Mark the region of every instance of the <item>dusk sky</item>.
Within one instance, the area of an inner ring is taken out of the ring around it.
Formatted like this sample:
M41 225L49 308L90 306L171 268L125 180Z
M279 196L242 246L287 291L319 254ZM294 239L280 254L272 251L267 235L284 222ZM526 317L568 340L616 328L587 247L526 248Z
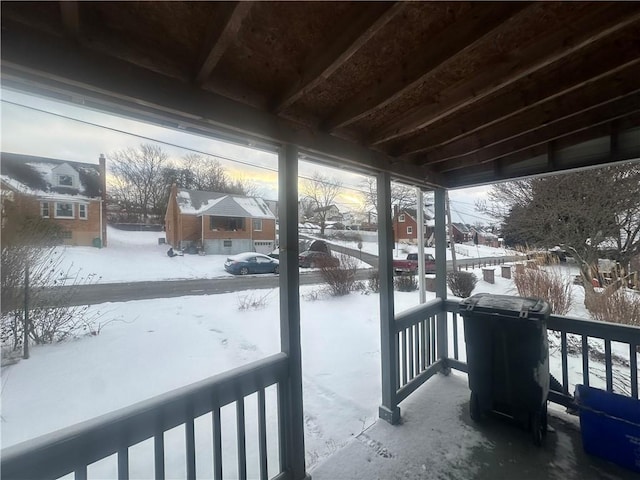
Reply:
M232 177L245 179L256 184L260 195L267 199L277 199L277 158L275 154L239 146L171 129L131 120L69 104L8 90L2 90L1 120L2 124L2 151L96 164L102 152L108 159L110 154L130 147L135 148L144 143L157 143L173 159L178 160L189 152L209 154L216 157ZM300 160L299 171L300 177L311 177L316 171L329 178L339 178L345 188L339 198L341 209L356 210L362 205L363 176L343 170L331 169ZM475 223L485 218L474 209L475 200L486 198L487 187L450 191L453 222Z

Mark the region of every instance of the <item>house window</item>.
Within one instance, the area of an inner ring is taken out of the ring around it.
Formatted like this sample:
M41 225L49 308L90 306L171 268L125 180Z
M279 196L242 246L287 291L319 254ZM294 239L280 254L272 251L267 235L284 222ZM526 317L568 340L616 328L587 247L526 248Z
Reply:
M87 218L87 205L85 204L80 204L78 205L79 213L79 218L82 219L86 220Z
M223 246L226 247L232 247L232 240L223 240Z
M236 217L218 217L210 216L210 230L227 231L244 231L244 218Z
M49 218L50 216L49 207L49 203L47 202L43 202L40 204L41 208L41 216L44 218Z
M55 207L55 218L67 218L74 219L74 209L72 203L62 203L56 202Z
M253 231L262 231L262 219L253 219L252 223L252 227Z
M405 222L405 216L406 215L402 214L400 216L399 214L398 221L401 222Z
M411 234L413 233L413 229L412 226L408 226L406 230L407 232L407 234Z
M73 177L70 175L62 174L58 174L57 177L58 185L61 186L65 186L72 187L73 185Z

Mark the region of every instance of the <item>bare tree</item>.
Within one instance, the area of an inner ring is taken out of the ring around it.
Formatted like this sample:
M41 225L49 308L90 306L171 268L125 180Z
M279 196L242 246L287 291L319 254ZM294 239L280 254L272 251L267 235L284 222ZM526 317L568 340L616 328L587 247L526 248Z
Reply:
M159 146L151 144L142 144L137 149L131 148L116 152L108 156L110 170L113 175L110 181L109 189L112 198L123 208L129 212L134 212L142 217L146 221L152 216L161 217L166 209L166 191L168 187L166 181L165 170L169 162L169 156Z
M321 231L321 235L324 235L328 213L331 206L335 204L335 200L342 188L342 182L335 178L330 178L315 172L311 179L303 181L302 189L303 199L314 205L314 213L319 222Z
M494 204L500 202L504 212L503 235L511 244L517 243L548 248L557 245L564 245L579 262L586 290L586 302L592 295L591 279L597 274L598 259L604 242L616 245L615 257L626 270L631 259L640 253L640 163L628 163L595 170L553 176L506 184L492 186L491 195Z
M392 182L391 185L391 201L392 205L397 206L398 210L402 210L416 208L416 203L417 199L415 187L410 186L403 184ZM377 185L375 179L369 177L362 183L365 191L365 205L368 211L375 212L377 213Z

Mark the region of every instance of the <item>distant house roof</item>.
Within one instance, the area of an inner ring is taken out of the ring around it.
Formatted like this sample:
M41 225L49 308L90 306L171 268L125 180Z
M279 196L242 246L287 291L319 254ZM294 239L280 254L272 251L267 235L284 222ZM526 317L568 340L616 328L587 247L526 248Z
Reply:
M321 207L316 208L312 211L315 212L320 212L329 211L335 208L335 211L336 209L339 213L339 210L336 205L332 204L332 205Z
M274 214L270 210L265 202L260 198L229 194L194 190L177 189L177 201L178 207L181 213L199 216L206 215L229 217L275 218Z
M458 223L454 222L453 224L452 222L452 226L457 229L460 233L465 234L470 232L468 226L462 223Z
M12 153L2 152L0 156L0 177L7 186L22 193L42 198L61 199L93 199L102 197L100 170L99 165ZM60 171L77 173L79 185L71 186L60 186L54 183L54 174L56 170Z

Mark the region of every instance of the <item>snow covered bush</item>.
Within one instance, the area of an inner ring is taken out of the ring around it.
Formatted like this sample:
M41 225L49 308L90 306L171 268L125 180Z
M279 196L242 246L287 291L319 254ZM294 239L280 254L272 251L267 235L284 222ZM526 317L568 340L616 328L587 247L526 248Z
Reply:
M547 301L550 305L552 313L559 315L564 315L570 310L572 303L572 283L570 279L564 277L559 273L553 270L547 270L539 267L535 264L531 264L525 268L520 272L516 271L513 276L513 280L519 295L522 297L529 297L538 298Z
M472 272L460 271L452 271L447 274L447 284L453 295L462 298L466 298L470 296L474 289L477 283L477 277Z
M268 291L266 294L260 295L253 293L238 297L238 309L242 311L249 310L256 310L265 308L268 304L268 297L271 295L272 291Z
M327 285L331 296L343 296L348 294L353 290L356 279L356 275L358 264L358 260L353 257L345 255L338 255L340 262L337 267L333 267L326 264L321 267L320 271L323 279Z
M416 277L413 275L401 275L394 278L394 286L396 290L404 292L409 292L418 290L418 285Z
M371 291L375 293L379 293L380 289L379 271L376 269L374 269L369 272L368 279L368 287Z
M640 295L632 291L628 291L624 288L611 291L606 291L595 296L586 305L592 318L599 321L624 324L635 326L640 326Z

